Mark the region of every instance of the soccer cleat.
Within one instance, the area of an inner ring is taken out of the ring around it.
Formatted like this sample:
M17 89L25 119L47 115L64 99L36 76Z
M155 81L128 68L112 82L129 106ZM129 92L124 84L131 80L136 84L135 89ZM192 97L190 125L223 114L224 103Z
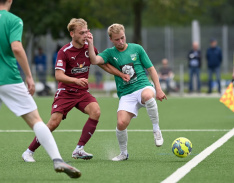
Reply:
M122 153L120 153L120 154L112 159L112 161L120 161L127 160L129 156L128 154L126 155Z
M23 160L26 162L36 162L34 158L33 157L33 153L31 152L25 151L22 155Z
M63 172L67 174L70 178L79 178L81 176L81 172L77 169L74 167L73 167L61 160L55 160L54 163L54 169L55 171L60 173Z
M93 158L93 155L88 153L84 151L83 147L79 148L77 148L73 151L72 156L72 158L77 159L81 159L88 160Z
M162 135L161 131L159 130L155 131L157 132L153 132L154 134L154 138L156 146L158 147L162 146L164 141Z

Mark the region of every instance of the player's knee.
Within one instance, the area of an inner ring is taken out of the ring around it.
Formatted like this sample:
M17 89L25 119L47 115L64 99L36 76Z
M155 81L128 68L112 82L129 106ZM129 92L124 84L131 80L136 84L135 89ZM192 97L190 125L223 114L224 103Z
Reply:
M92 110L90 114L90 117L93 119L98 120L101 114L100 108L96 108Z
M146 90L144 91L143 91L141 96L142 98L142 102L144 103L154 97L154 93L150 90Z
M154 97L150 95L146 95L143 97L142 95L142 102L144 103Z
M127 127L127 123L123 122L125 121L120 121L120 119L117 124L117 129L121 131L126 129Z

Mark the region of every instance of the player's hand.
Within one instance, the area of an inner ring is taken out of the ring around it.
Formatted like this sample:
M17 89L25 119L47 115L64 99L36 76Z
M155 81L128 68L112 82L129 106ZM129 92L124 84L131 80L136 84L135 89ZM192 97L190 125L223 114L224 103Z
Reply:
M157 90L156 93L156 99L162 101L164 99L168 100L167 99L167 98L164 92L160 89L161 90Z
M33 96L35 92L35 85L34 81L32 77L26 77L26 79L25 79L28 89L29 93Z
M86 39L86 40L89 44L93 44L93 36L91 32L87 32Z
M77 79L75 82L76 84L82 86L82 87L86 87L88 84L88 79L84 78L79 78L81 79Z
M128 74L124 74L120 77L125 81L128 82L130 80L130 76Z

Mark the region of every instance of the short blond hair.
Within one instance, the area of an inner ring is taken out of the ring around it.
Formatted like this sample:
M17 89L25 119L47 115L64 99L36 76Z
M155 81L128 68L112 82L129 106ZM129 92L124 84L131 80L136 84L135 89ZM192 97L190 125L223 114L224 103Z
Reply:
M121 32L119 31L123 30L125 33L125 29L123 25L121 24L114 23L116 24L112 24L112 25L108 27L108 34L110 38L112 37L112 33L117 34Z
M72 18L69 23L67 27L68 31L70 32L75 30L76 28L76 27L80 26L81 27L87 26L87 23L84 19L80 18L76 19L78 18Z

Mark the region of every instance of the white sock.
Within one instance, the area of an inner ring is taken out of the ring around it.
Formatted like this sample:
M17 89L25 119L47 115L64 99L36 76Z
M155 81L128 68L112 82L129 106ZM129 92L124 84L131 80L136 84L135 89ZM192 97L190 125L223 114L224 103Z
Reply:
M52 160L55 159L62 159L53 136L48 127L42 122L37 122L33 127L33 129L35 133L37 138L40 143L44 148L49 155Z
M77 149L84 148L84 146L77 145L76 148Z
M118 140L121 153L125 154L126 155L128 154L127 149L127 144L128 138L127 129L121 131L116 128L116 135Z
M152 98L148 100L145 103L146 109L150 118L151 121L153 125L153 130L154 132L158 130L160 130L159 124L159 120L158 109L157 104L154 98Z
M29 149L27 149L26 152L31 153L33 154L34 152Z

